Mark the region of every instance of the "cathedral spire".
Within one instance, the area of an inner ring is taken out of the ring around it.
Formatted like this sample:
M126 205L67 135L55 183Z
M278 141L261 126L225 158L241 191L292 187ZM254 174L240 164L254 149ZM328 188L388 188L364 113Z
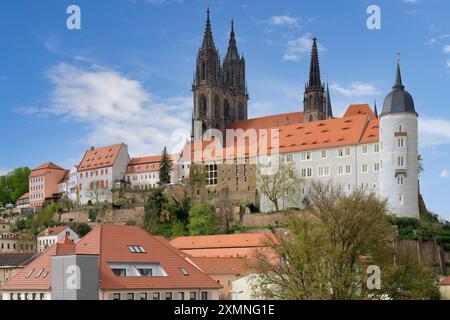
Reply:
M320 74L320 70L319 57L317 44L317 40L314 36L313 41L313 43L311 57L309 81L308 87L313 88L318 88L322 87L321 79Z
M231 27L229 43L227 54L225 59L227 60L236 59L240 59L237 48L235 35L234 28L234 21L232 18L231 23Z
M377 119L379 118L377 107L377 102L375 98L374 105L374 112Z
M332 106L330 94L328 82L327 81L326 92L326 118L328 119L333 118L333 115Z
M215 45L214 43L211 25L210 16L210 10L208 6L207 13L207 17L204 36L203 42L202 49L208 49L210 48L215 49Z

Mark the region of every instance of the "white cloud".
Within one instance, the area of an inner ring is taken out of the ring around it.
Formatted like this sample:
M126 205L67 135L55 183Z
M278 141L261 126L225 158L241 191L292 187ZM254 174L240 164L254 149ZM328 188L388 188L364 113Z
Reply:
M374 85L361 82L352 82L349 87L344 87L336 83L334 83L330 86L332 90L341 95L350 98L360 97L375 96L380 94L380 92Z
M440 174L440 177L444 178L448 178L449 176L449 171L448 169L444 169Z
M443 51L445 54L449 54L450 52L450 45L446 45L445 47L444 45Z
M443 119L437 119L423 118L419 117L419 131L420 145L424 147L431 146L446 144L450 144L450 121Z
M61 63L52 67L47 73L48 78L54 87L49 99L49 104L46 108L29 109L28 114L37 112L59 117L65 120L79 122L87 125L89 131L83 142L90 145L99 146L123 142L128 143L131 155L138 155L159 154L164 145L174 145L170 141L171 133L175 130L180 129L185 130L189 135L189 130L192 107L192 97L175 97L167 99L161 99L152 95L145 90L140 82L129 78L114 70L100 67L81 68L70 64Z
M0 167L0 176L2 176L6 175L13 170L5 168L4 167Z
M291 28L300 28L299 22L298 18L293 17L285 15L281 16L272 16L269 22L271 25L280 26L287 26Z
M424 43L427 45L431 45L435 43L437 41L436 38L430 38L429 40Z
M310 52L313 43L312 36L309 32L301 37L291 40L287 42L287 50L282 58L286 61L297 61L299 60ZM319 42L318 45L319 51L324 51L324 49Z

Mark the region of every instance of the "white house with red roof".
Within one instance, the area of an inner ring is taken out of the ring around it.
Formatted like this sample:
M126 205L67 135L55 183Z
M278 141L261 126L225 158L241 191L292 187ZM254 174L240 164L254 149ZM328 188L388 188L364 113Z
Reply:
M89 202L95 203L108 201L112 202L112 189L118 184L122 183L126 174L130 158L127 145L122 143L105 147L97 148L91 147L85 154L77 167L78 171L78 184L79 200L81 204L86 204Z
M37 239L37 252L40 253L44 252L58 241L67 236L70 239L75 241L79 239L79 237L77 233L73 231L70 227L64 226L57 226L59 227L47 228L38 234Z
M172 246L163 237L153 236L141 228L134 226L108 225L99 225L79 241L74 242L66 237L62 239L43 253L13 277L0 289L4 300L195 300L217 300L222 286L191 263L186 255Z

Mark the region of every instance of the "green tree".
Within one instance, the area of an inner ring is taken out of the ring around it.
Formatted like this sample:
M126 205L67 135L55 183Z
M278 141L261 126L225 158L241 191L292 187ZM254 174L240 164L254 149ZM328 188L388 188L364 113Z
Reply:
M300 300L315 299L345 300L352 299L383 299L387 297L397 299L420 298L425 299L434 298L436 290L436 278L430 270L411 260L400 259L404 254L393 247L394 231L388 215L387 203L378 199L374 194L368 194L361 190L356 191L350 195L345 195L331 185L313 184L311 195L311 213L300 216L291 216L288 223L288 234L273 241L268 241L269 250L259 252L256 266L261 276L252 284L255 295L267 298ZM368 286L369 266L378 266L381 271L381 285L377 287ZM274 263L274 253L280 258L278 263Z
M190 236L209 235L214 233L214 224L213 207L205 205L197 204L192 207L189 212L189 221L188 228Z
M14 170L6 175L0 177L0 204L6 205L7 204L12 203L14 204L16 200L29 191L29 176L31 172L28 167L22 167Z
M83 237L91 231L92 229L88 224L84 223L80 223L72 222L69 226L74 232L78 234L80 238Z
M161 188L157 188L152 190L148 198L145 208L145 216L144 225L147 230L152 233L155 233L159 231L159 222L163 209L167 202L167 200Z
M170 174L172 170L172 163L169 156L167 149L167 147L164 147L162 154L162 158L160 163L159 172L159 184L162 186L169 184L170 184L171 180Z

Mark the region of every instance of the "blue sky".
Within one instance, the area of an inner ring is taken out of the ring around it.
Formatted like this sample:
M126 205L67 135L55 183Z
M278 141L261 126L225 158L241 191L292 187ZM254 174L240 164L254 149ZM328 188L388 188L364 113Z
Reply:
M307 76L311 37L318 36L323 77L329 79L335 112L340 116L349 103L371 103L377 98L379 106L393 84L396 52L401 52L402 69L405 85L414 97L420 117L420 147L425 166L421 187L429 208L450 220L449 190L450 184L450 41L449 2L444 0L341 0L337 6L328 0L303 1L271 0L55 0L2 1L0 5L0 37L2 44L0 57L0 173L25 165L33 167L47 160L68 167L78 162L89 145L101 146L110 143L127 142L133 156L159 153L163 145L173 146L176 142L171 140L172 132L189 132L192 98L190 93L196 54L203 35L206 8L210 3L215 41L223 56L226 49L230 20L234 16L239 50L244 53L247 63L247 78L250 95L250 116L296 111L300 110L302 92ZM381 7L382 30L369 30L366 26L367 8L371 3ZM66 9L71 4L80 5L82 30L66 29Z

